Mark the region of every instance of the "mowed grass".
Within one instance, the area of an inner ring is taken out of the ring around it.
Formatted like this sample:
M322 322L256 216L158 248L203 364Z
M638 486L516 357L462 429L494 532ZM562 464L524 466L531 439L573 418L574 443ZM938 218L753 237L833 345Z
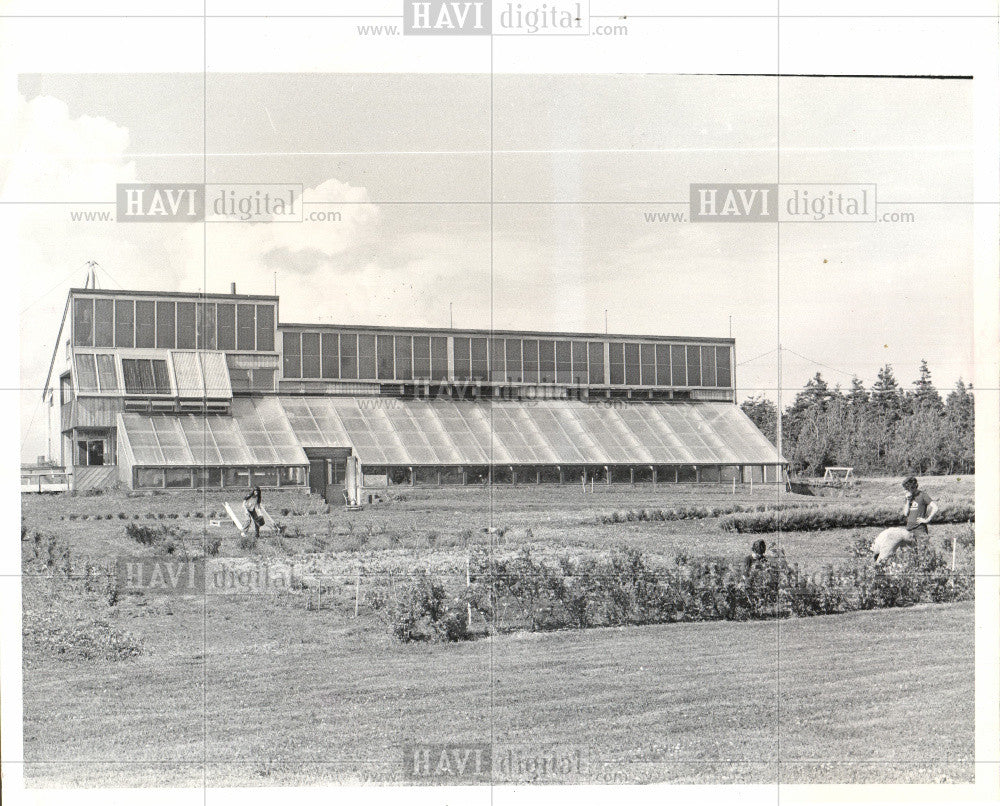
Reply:
M580 745L588 748L594 780L709 782L838 781L919 782L971 780L973 751L973 605L969 603L776 622L684 624L505 636L458 645L401 645L367 608L354 620L350 579L320 610L306 610L307 596L124 597L113 609L100 604L94 615L144 639L145 652L131 661L86 660L26 649L24 671L26 773L33 785L225 785L403 781L402 746L409 742L494 741L532 747ZM755 536L722 533L716 519L603 525L597 517L614 509L798 501L844 503L840 496L818 499L759 486L753 490L686 485L653 489L542 487L402 490L391 500L352 514L308 494L268 494L265 505L296 537L261 541L256 556L321 554L352 562L420 566L443 556L464 570L465 542L488 543L502 531L503 551L526 545L545 555L606 550L625 543L666 559L679 552L742 557ZM209 513L239 498L221 493L139 496L115 492L94 496L23 496L25 525L68 542L74 554L98 561L157 552L124 536L126 522L178 527L196 550L204 538L222 537L222 556L241 555L232 525L211 526ZM841 561L856 536L874 537L875 529L765 535L806 570ZM24 578L25 617L44 608L58 583L35 576ZM972 497L974 478L929 479L925 487L940 501ZM898 479L859 484L848 498L882 503L900 500ZM938 547L963 526L937 526L933 538Z
M971 781L973 774L973 604L963 603L776 622L685 624L510 636L459 645L397 645L378 631L359 629L330 610L306 613L233 599L212 600L203 614L199 602L173 603L171 616L156 611L148 616L149 651L135 662L113 664L49 658L33 658L25 670L25 770L32 785L214 785L405 781L403 746L410 742L481 742L532 747L583 746L589 752L591 774L598 780L725 782L900 782Z

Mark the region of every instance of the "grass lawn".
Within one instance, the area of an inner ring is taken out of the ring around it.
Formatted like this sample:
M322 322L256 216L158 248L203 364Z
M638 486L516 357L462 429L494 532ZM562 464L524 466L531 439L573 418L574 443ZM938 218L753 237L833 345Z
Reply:
M409 742L482 742L531 747L584 746L594 775L617 775L629 781L764 782L899 782L970 781L973 774L973 604L963 603L776 622L684 624L509 636L458 645L397 645L379 631L354 628L335 612L271 608L236 599L213 600L203 617L200 602L174 603L172 616L154 612L146 620L148 652L134 661L112 663L46 657L30 658L25 670L25 741L28 777L33 785L186 785L217 784L403 781L402 747Z
M681 624L514 635L451 645L398 644L370 609L354 619L351 582L332 590L320 609L307 609L306 595L183 597L125 595L111 608L99 593L82 594L80 582L49 580L28 560L24 580L24 715L26 774L31 785L226 785L404 781L403 746L412 742L494 742L493 747L584 747L589 763L583 780L701 782L899 782L970 781L973 775L973 602L770 622ZM733 494L720 486L689 486L583 491L576 487L404 490L395 499L352 514L302 494L271 494L265 505L296 536L262 541L250 554L331 563L333 567L450 567L464 573L465 544L489 543L489 527L502 527L505 551L528 545L539 554L603 552L623 542L665 559L679 552L741 557L755 536L721 532L716 519L600 524L599 515L616 509L795 500L842 503L844 499L795 496L767 487ZM173 526L195 554L205 538L222 537L222 557L244 556L232 527L209 525L222 507L222 493L134 496L113 492L97 496L24 496L21 509L27 526L69 543L75 557L100 562L159 551L125 537L125 523ZM133 660L85 659L34 639L51 625L89 620L137 635L145 649ZM764 535L809 570L842 560L855 536L874 537L875 529ZM926 488L942 502L972 497L974 479L930 479ZM850 492L858 502L900 500L897 480L878 480ZM937 544L967 526L935 526ZM971 556L960 552L959 562L971 570Z

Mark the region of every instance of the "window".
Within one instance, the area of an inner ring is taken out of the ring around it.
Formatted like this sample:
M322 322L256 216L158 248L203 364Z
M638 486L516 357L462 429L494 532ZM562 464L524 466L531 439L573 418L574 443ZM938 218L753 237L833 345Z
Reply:
M667 386L671 385L670 369L670 352L669 345L661 344L655 345L656 379L655 383L659 386Z
M136 347L143 348L153 348L155 345L155 306L153 301L136 301Z
M221 468L213 468L201 467L194 469L194 486L198 488L217 488L221 487Z
M110 299L96 299L95 304L95 347L113 347L114 339L114 302Z
M507 379L511 382L517 383L521 382L523 378L522 367L522 343L520 339L506 339L505 346L506 367Z
M299 486L305 484L305 477L304 468L300 467L283 467L278 469L278 481L281 486Z
M271 487L276 487L278 484L278 472L277 468L271 467L256 467L252 469L250 486Z
M502 383L506 380L504 346L504 339L497 338L490 341L490 379L494 382Z
M68 405L73 399L73 388L69 375L65 375L60 378L60 399L61 405Z
M644 343L639 346L640 352L640 384L647 386L651 386L656 384L655 364L655 344Z
M636 343L626 343L624 346L625 370L625 380L628 385L638 385L641 383L640 362L640 345Z
M625 374L624 345L621 343L610 343L610 384L621 385L625 383Z
M702 386L716 387L716 365L715 346L702 346L701 351L702 375Z
M287 378L302 378L301 361L301 334L297 332L284 331L283 336L283 376Z
M77 354L76 359L76 365L77 373L76 378L78 391L83 392L96 392L99 390L96 369L95 358L93 354Z
M688 386L701 386L701 373L700 350L697 346L687 346L687 376Z
M114 361L114 356L109 354L100 354L96 356L99 384L102 392L113 391L117 391L118 387Z
M538 357L539 353L538 346L538 341L533 339L526 339L522 341L523 347L523 379L525 383L538 383L538 374L539 366Z
M256 349L259 351L274 351L274 305L256 305Z
M156 302L156 347L173 349L175 345L176 307L174 302Z
M255 350L255 317L253 304L237 304L237 350Z
M179 302L177 305L177 312L176 343L178 349L195 349L196 345L195 303L191 302Z
M321 374L323 378L335 379L339 377L339 357L338 353L339 347L337 333L323 333L321 336Z
M354 379L358 378L358 343L356 334L341 334L339 339L340 345L340 377L343 379Z
M447 337L431 337L431 378L435 380L446 380L448 376L447 345Z
M131 348L135 345L134 326L134 300L115 300L115 345L119 348Z
M358 377L362 379L376 379L376 372L375 337L373 334L359 334L358 339Z
M465 337L456 337L453 339L454 353L454 377L457 379L467 379L471 377L471 354L470 339Z
M572 342L571 355L572 353L572 382L576 384L588 384L587 346L586 342Z
M137 468L135 471L135 488L160 488L164 486L164 473L162 468Z
M103 466L105 463L105 450L106 442L102 437L97 439L83 439L77 441L77 447L76 466Z
M377 376L379 379L390 380L394 378L394 340L392 335L379 335L377 338Z
M90 298L78 299L74 299L74 314L73 323L74 345L79 346L94 346L94 301Z
M236 346L235 323L235 308L234 304L228 303L219 303L216 307L217 343L217 349L225 351L234 350Z
M687 386L685 347L673 344L670 348L671 354L671 384L674 386Z
M164 473L165 477L165 486L169 488L190 488L192 485L192 474L190 468L166 468Z
M171 389L166 361L158 359L128 359L122 358L122 367L126 394L149 395L171 395Z
M302 378L319 378L321 374L320 347L320 334L315 332L304 332L301 339L302 345Z
M243 467L231 468L223 468L223 486L228 488L235 487L246 489L249 485L250 474L248 469Z
M731 348L727 346L716 348L717 374L717 386L722 387L732 387L731 366Z
M395 338L395 378L402 380L412 380L412 338L409 336L397 336Z
M202 349L215 350L217 345L216 307L214 303L197 303L197 317L196 326L198 347ZM252 344L248 349L253 349Z
M540 381L544 383L555 383L555 343L551 340L541 340L539 343L539 373Z
M573 377L571 361L571 342L559 341L555 343L556 357L556 381L560 383L571 383Z
M589 383L594 384L601 384L605 383L604 357L604 343L600 342L588 342L589 360Z
M488 379L487 346L488 342L486 338L471 338L471 359L472 379L478 381L484 381Z
M413 336L413 374L415 379L429 379L431 375L430 368L430 342L428 337L424 336Z

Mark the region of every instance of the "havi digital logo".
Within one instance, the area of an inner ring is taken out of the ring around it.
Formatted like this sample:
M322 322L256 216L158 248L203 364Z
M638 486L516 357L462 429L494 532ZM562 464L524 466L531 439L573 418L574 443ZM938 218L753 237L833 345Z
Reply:
M464 0L457 2L453 0L404 0L404 35L489 35L492 29L492 15L491 0Z

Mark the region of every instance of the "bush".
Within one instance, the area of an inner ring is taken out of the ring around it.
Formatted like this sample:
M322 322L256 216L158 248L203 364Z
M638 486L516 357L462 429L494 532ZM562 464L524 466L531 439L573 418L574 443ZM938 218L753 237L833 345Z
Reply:
M455 642L472 638L467 621L467 610L461 597L450 597L443 583L427 574L416 574L389 605L388 616L394 636L402 642L429 641L444 641Z
M257 539L255 535L249 531L241 534L237 542L238 550L249 552L257 548Z
M770 510L759 512L730 514L720 520L720 528L726 531L741 533L767 533L781 531L815 531L829 529L871 527L886 527L900 524L902 518L899 508L882 506L861 506L843 507L815 507L786 510ZM962 523L974 521L975 506L968 502L941 505L935 519L935 523Z
M153 545L163 533L160 528L139 525L132 523L125 525L125 534L136 542L142 545Z

